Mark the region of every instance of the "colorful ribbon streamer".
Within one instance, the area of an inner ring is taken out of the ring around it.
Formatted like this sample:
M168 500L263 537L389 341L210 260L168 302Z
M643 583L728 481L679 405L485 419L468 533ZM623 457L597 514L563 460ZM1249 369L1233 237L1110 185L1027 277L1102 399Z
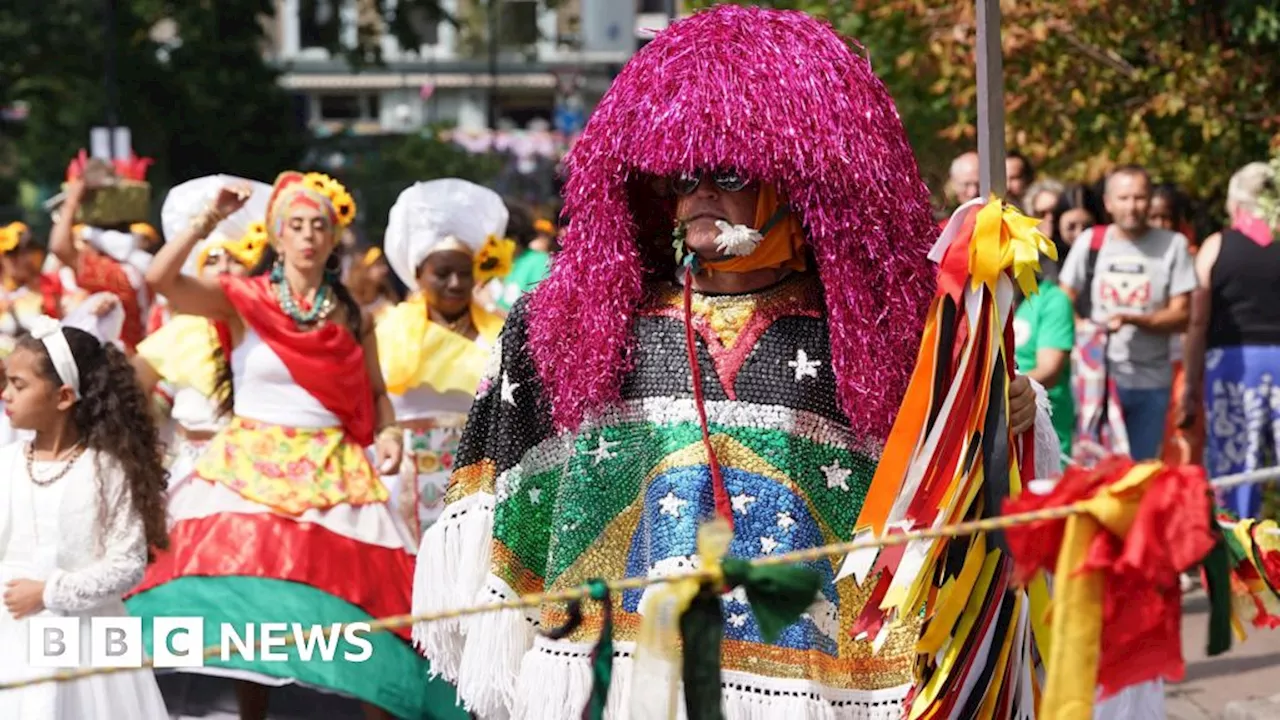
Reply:
M1034 465L1032 437L1013 438L1009 427L1008 386L1014 375L1012 316L1015 281L1025 294L1035 293L1040 253L1056 258L1052 243L1035 229L1037 223L995 197L961 206L929 254L940 266L937 292L929 313L915 370L855 527L855 539L866 540L908 530L931 528L996 515L1004 498L1021 494L1024 476ZM854 636L872 639L874 648L901 617L924 617L924 631L918 646L921 686L913 701L909 717L963 720L1018 716L1033 712L1039 653L1048 647L1048 631L1043 620L1048 596L1043 577L1033 580L1025 592L1012 585L1012 567L1001 532L944 540L920 539L899 547L853 552L846 557L837 578L853 575L859 583L873 583L870 597L853 626Z
M1111 457L1092 469L1072 466L1049 495L1024 494L1005 503L1005 513L1017 513L1074 504L1083 511L1066 519L1012 527L1006 534L1020 577L1044 570L1054 569L1052 625L1053 647L1047 661L1047 677L1039 715L1047 720L1090 720L1099 688L1104 699L1129 686L1161 678L1180 681L1185 671L1180 642L1181 598L1179 574L1202 562L1217 542L1211 527L1211 493L1202 467L1169 468L1155 462L1136 465L1127 458Z

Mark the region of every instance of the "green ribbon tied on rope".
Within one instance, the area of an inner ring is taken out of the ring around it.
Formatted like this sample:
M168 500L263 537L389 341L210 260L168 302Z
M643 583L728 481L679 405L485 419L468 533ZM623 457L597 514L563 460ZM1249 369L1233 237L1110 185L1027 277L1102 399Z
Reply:
M724 588L704 586L679 621L684 645L682 672L687 720L723 720L721 701L721 646L724 634L721 594L742 586L764 642L772 643L814 603L821 586L821 575L803 566L758 566L741 559L725 558L722 563Z
M772 643L813 604L821 586L821 575L803 566L755 566L741 559L725 558L722 565L724 582L722 587L704 584L680 618L679 625L684 652L681 670L688 720L724 720L721 699L721 649L724 633L722 593L743 587L764 641ZM589 598L602 604L603 620L599 637L591 655L592 690L581 716L583 720L603 720L612 679L614 651L612 605L609 587L602 579L592 579L586 583ZM546 631L543 636L553 640L564 639L576 631L583 622L582 599L575 599L568 604L568 618L564 626Z

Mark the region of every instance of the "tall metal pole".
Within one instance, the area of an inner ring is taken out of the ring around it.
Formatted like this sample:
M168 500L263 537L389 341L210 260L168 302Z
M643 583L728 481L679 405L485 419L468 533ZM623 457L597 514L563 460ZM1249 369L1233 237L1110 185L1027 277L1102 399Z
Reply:
M978 150L980 161L980 191L984 199L993 194L1003 197L1007 191L1006 160L1002 49L1000 29L1001 23L1000 0L977 0L977 12Z
M490 130L496 131L498 123L497 95L500 22L500 10L501 0L489 0L489 82L487 103L488 107L488 123Z
M116 0L104 0L105 61L104 66L104 79L106 103L106 123L109 135L108 145L113 159L122 149L115 148L115 129L118 124L118 95L116 43Z

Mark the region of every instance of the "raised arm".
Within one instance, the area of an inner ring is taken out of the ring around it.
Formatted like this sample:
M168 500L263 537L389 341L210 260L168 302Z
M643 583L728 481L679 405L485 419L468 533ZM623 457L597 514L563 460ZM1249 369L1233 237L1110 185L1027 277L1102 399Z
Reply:
M60 262L74 271L78 266L78 253L73 236L73 229L75 218L85 193L85 186L82 180L72 180L67 186L65 200L58 212L58 217L51 231L49 249Z
M223 219L243 206L251 193L250 189L241 186L223 187L210 207L196 217L190 226L176 238L166 243L156 255L146 273L146 280L152 290L166 297L175 312L228 320L236 315L216 278L202 278L183 275L182 269L195 246L209 235Z

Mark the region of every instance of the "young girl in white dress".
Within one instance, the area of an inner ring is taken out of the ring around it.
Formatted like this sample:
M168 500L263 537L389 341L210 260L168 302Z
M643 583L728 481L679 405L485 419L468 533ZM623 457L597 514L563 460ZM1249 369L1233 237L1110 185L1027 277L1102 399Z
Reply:
M91 618L127 616L121 596L142 578L151 547L167 547L164 512L165 475L157 448L157 431L129 362L118 348L86 332L41 316L6 360L5 411L13 427L34 432L34 439L0 448L0 578L4 607L0 615L0 684L54 673L28 665L28 620L39 615L81 618L81 667L89 664ZM33 720L160 720L168 715L152 671L144 669L0 691L0 716Z

